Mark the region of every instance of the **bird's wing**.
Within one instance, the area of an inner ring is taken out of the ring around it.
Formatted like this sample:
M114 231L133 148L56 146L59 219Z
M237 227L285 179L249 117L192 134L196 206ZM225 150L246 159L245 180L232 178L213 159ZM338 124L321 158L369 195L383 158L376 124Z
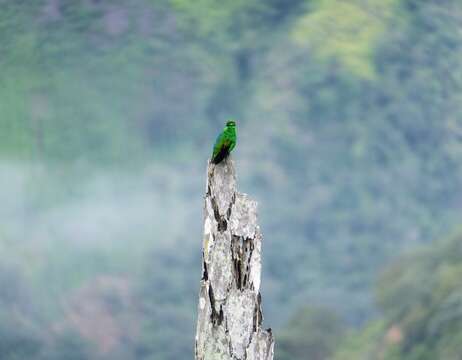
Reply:
M230 152L235 148L236 144L236 137L234 137L230 139L230 145L229 143L230 148L229 150Z
M213 150L213 153L212 158L214 158L217 156L221 149L224 145L226 139L225 134L224 132L221 132L216 139Z

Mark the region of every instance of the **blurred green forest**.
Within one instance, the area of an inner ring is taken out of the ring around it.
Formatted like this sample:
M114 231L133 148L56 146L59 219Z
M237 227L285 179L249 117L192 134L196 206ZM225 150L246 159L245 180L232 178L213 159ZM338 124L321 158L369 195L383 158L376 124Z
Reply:
M462 265L462 233L460 229L455 234L433 246L429 246L402 257L387 269L381 276L377 286L377 300L383 317L368 324L361 332L349 335L337 354L332 358L341 360L345 359L390 360L403 359L407 360L448 359L460 359L462 355L462 289L461 285Z
M215 136L230 116L238 120L238 145L233 155L238 165L239 187L259 201L264 243L263 303L266 324L275 326L276 359L360 359L451 360L461 358L461 235L445 241L459 224L462 195L462 3L458 0L179 0L0 0L0 289L0 360L45 359L175 360L192 358L200 262L202 207L206 163ZM400 257L416 248L417 254Z

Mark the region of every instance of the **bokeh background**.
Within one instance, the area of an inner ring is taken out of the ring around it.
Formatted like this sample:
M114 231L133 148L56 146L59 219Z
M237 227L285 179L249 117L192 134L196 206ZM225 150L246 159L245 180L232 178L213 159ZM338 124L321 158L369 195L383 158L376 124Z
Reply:
M201 267L202 207L207 162L215 137L230 116L238 120L239 143L233 155L237 165L240 189L258 200L264 242L263 301L266 326L272 326L276 337L276 360L462 360L462 231L459 227L462 207L462 2L456 0L0 0L0 360L184 360L193 358L196 306Z

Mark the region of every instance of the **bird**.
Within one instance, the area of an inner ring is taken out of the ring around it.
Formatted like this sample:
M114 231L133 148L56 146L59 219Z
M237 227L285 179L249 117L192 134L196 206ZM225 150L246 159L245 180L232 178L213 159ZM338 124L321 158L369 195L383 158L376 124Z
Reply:
M236 145L237 138L236 133L236 123L233 119L229 121L227 121L226 125L222 132L218 136L215 142L213 149L212 160L211 160L213 164L218 164L226 158L227 158Z

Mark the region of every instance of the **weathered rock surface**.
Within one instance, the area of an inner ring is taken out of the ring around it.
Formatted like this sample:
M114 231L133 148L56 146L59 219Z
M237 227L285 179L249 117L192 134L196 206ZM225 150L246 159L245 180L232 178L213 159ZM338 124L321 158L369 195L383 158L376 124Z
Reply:
M246 196L236 191L236 176L233 160L227 159L217 165L209 164L206 189L203 252L203 269L199 299L195 352L195 360L273 360L274 340L270 329L262 330L261 297L260 293L262 236L257 222L257 203Z

